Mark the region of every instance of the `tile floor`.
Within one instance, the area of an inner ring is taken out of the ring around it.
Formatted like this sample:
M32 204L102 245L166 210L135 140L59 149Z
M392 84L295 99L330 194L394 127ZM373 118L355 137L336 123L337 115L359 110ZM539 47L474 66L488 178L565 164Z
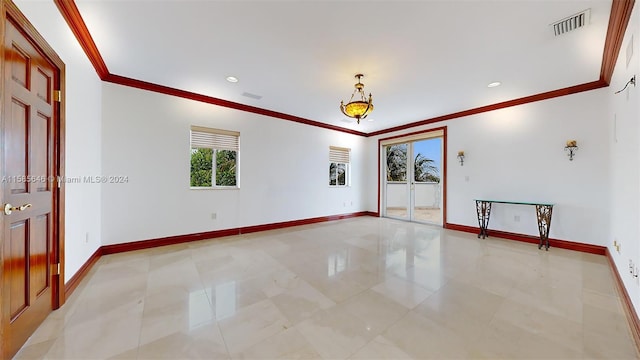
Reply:
M89 359L154 359L158 358L255 359L295 358L308 359L442 359L583 358L632 359L637 355L606 257L551 248L549 252L539 251L535 245L491 238L482 241L471 234L450 231L431 226L379 218L365 217L112 255L103 257L64 306L50 315L15 358L22 359L42 358Z
M413 216L414 217L414 221L432 224L442 224L442 216L440 208L415 208ZM404 220L409 220L407 213L407 208L388 207L386 210L386 215L391 218L399 219Z

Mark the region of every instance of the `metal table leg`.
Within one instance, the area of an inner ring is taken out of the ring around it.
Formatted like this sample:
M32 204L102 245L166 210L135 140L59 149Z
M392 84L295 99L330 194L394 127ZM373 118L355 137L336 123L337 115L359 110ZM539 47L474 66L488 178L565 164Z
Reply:
M487 229L489 221L490 214L491 208L491 202L476 200L476 207L478 220L480 231L478 238L482 237L483 239L488 237Z
M544 244L548 252L549 245L549 235L552 213L553 205L536 205L537 219L540 237L539 247L537 248L541 249Z

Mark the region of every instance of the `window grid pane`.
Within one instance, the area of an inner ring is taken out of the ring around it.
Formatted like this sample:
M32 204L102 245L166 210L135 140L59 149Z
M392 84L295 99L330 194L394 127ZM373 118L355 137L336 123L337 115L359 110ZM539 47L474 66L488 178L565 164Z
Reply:
M191 187L238 187L238 170L237 172L239 148L239 137L240 133L231 131L192 126L190 135L191 149Z

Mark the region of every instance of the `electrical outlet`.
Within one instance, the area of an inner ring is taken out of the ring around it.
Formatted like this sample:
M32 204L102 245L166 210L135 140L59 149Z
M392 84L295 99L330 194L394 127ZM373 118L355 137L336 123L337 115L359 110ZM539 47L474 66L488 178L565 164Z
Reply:
M520 222L520 217L519 215L515 215L514 217L514 221L516 222Z
M217 218L217 214L218 213L215 212L211 213L211 218L212 220L216 220Z
M88 244L89 242L89 234L90 233L86 232L85 237L85 244Z

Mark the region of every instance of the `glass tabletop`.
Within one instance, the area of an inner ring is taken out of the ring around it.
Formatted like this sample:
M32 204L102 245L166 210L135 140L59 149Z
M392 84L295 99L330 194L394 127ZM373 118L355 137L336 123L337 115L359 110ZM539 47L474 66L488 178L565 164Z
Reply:
M510 201L497 200L481 199L480 199L475 199L473 200L482 202L499 203L509 204L524 205L536 205L549 206L553 206L554 204L553 203L533 202Z

